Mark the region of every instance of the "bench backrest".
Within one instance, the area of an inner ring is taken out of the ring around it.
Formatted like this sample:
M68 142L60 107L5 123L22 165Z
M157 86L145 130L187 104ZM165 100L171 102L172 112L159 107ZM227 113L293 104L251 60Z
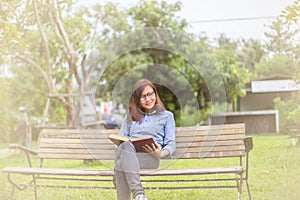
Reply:
M38 158L53 158L76 159L90 160L101 159L114 159L114 145L107 139L107 135L113 133L117 133L116 129L109 130L107 129L45 129L41 131L39 136L38 147Z
M224 125L201 126L195 127L178 127L176 131L176 153L171 157L176 158L203 158L226 157L239 157L245 155L245 147L244 143L245 135L245 124L228 124Z
M95 160L100 159L107 160L114 159L114 145L107 139L107 135L114 133L118 134L118 130L114 129L110 130L106 129L55 129L43 129L39 136L38 147L38 157L43 158L55 158L74 159ZM186 127L176 127L176 145L177 149L172 158L193 158L216 157L239 157L245 155L245 147L244 143L245 133L245 124L228 124L226 125L200 126Z

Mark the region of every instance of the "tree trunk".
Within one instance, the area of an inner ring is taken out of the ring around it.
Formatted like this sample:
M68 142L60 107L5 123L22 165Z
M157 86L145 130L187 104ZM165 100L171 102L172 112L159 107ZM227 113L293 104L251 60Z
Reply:
M69 94L66 98L66 105L65 107L67 112L67 116L66 120L67 120L66 122L67 126L73 127L75 126L75 122L73 110L73 100L74 96L72 95L73 91L72 85L72 81L70 79L66 81L66 86L67 94Z

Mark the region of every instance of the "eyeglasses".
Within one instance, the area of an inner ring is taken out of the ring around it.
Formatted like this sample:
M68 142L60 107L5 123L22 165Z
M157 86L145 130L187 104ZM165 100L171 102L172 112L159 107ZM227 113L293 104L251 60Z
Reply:
M155 91L151 91L153 92L150 92L146 94L141 96L140 99L142 101L146 100L147 96L149 98L154 98L155 94Z

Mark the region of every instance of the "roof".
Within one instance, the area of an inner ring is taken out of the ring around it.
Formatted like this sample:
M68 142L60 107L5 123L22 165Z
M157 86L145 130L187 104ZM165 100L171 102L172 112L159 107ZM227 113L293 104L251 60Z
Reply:
M247 88L247 91L250 92L254 93L273 92L279 92L296 91L300 91L300 85L299 81L289 80L262 80L260 81L252 81L250 85L250 88Z
M280 75L276 75L272 76L266 77L259 79L260 81L267 80L291 80L292 78L292 77Z

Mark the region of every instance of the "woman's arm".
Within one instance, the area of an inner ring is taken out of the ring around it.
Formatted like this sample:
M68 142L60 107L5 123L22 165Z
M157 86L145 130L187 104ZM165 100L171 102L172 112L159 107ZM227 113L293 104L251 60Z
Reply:
M172 113L170 112L168 112L168 116L166 119L164 130L164 139L163 144L165 145L161 150L160 147L157 143L153 144L150 146L148 145L144 147L144 151L148 153L151 153L154 157L159 158L169 157L174 153L176 149L175 136L175 121Z
M120 130L119 135L124 136L128 137L126 136L128 136L128 131L129 133L128 128L128 123L127 116L126 116L122 123Z
M175 122L174 118L173 113L169 112L168 116L166 120L165 126L165 130L164 145L165 145L162 149L162 151L168 152L166 153L168 154L164 153L165 156L162 157L170 157L176 150L175 133Z

